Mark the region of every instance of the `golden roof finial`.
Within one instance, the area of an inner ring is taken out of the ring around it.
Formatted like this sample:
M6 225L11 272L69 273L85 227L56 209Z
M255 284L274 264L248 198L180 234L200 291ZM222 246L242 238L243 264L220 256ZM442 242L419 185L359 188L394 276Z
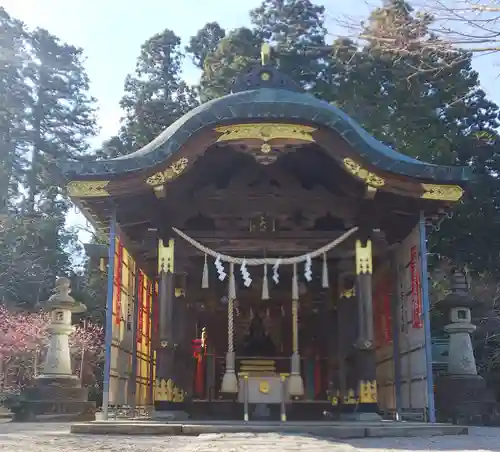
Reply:
M271 57L271 51L272 51L271 47L269 43L263 43L261 46L261 65L265 65L269 64Z

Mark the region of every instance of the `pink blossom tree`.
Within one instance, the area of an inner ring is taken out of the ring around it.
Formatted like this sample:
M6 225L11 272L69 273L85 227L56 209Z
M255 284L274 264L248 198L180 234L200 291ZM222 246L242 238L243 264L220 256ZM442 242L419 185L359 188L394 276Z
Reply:
M45 353L49 338L48 328L50 314L45 312L30 313L10 311L5 306L0 306L0 391L12 392L21 389L37 373L39 365ZM103 327L85 321L85 325L76 325L74 333L70 337L70 343L73 362L73 372L84 375L90 375L103 354Z

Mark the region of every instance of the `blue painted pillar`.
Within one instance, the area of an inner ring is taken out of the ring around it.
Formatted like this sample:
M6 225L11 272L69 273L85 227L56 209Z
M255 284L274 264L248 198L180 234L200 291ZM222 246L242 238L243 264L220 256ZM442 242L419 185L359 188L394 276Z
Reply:
M430 312L429 284L428 277L427 243L425 219L424 212L421 212L419 224L420 258L421 285L422 295L422 310L425 339L426 371L427 375L426 384L427 382L428 404L428 420L432 423L436 422L435 404L434 395L434 387L432 365L432 348L431 335Z
M110 223L108 255L108 270L107 289L106 312L105 343L105 363L103 385L103 404L102 408L104 421L108 419L109 393L111 366L111 354L112 336L113 320L112 316L113 306L113 295L114 273L116 228L116 212L114 208Z
M394 381L395 411L395 419L398 421L402 420L401 415L402 409L401 405L402 401L402 376L401 367L400 344L400 328L398 319L400 318L400 306L401 300L400 275L396 254L394 251L391 256L391 269L392 277L394 278L392 287L393 293L391 302L392 324L393 346Z

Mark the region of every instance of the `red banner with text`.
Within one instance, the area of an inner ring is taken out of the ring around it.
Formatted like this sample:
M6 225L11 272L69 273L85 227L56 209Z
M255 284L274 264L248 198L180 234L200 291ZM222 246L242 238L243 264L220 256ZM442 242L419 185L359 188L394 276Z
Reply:
M378 277L376 282L373 301L374 303L374 316L375 336L376 346L379 347L386 345L392 342L392 321L391 302L393 294L392 285L392 281L388 271L384 271L383 274Z
M420 272L418 254L418 250L416 246L412 246L410 252L410 264L411 286L411 295L412 317L412 328L423 328L422 313L422 299L421 295Z

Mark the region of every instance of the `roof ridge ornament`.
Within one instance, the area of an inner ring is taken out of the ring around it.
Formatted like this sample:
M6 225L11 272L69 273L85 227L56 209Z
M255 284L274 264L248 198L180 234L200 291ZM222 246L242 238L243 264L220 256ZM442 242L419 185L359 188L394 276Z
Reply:
M272 46L268 43L261 44L261 50L260 54L261 64L254 65L248 70L239 74L232 80L231 93L261 89L265 88L282 89L297 92L303 92L303 89L293 80L287 75L280 72L271 62L271 58L274 52Z
M269 65L271 60L272 52L272 48L270 44L268 43L263 43L261 46L261 65L264 66Z

